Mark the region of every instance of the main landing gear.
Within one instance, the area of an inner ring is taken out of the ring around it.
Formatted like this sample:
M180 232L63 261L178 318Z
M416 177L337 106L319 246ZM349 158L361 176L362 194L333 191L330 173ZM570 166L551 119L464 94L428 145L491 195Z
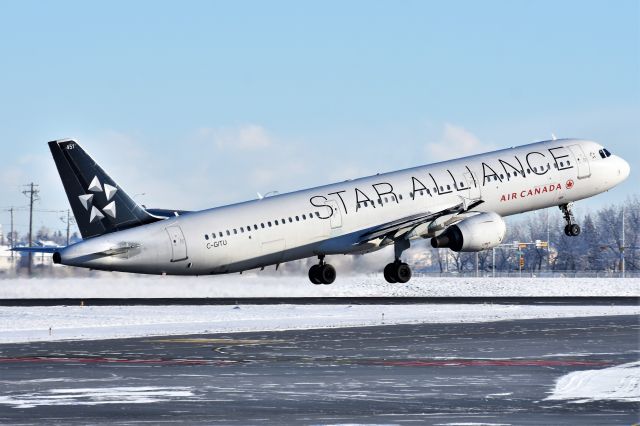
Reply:
M408 264L401 261L400 258L403 251L410 247L410 243L407 239L396 241L394 245L395 257L395 261L386 265L384 269L384 276L386 281L390 283L405 283L409 281L412 275L411 269Z
M313 265L309 270L309 278L312 283L317 285L322 284L326 285L331 284L335 281L336 275L335 269L332 265L324 263L324 255L319 255L319 264Z
M575 223L575 219L572 212L572 207L573 203L569 203L567 204L563 204L559 206L559 207L563 214L565 220L567 224L564 229L565 235L570 236L577 236L580 234L581 230L580 226Z

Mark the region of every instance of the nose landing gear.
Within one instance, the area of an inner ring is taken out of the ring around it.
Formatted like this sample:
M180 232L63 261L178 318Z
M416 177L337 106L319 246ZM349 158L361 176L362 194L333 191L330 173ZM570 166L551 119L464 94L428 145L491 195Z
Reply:
M335 281L336 276L336 272L334 267L330 264L324 263L324 255L319 255L319 264L313 265L309 270L309 278L312 283L317 285L324 284L326 285L331 284Z
M562 204L562 205L558 206L562 212L565 220L567 223L564 229L565 235L570 236L577 236L581 233L581 229L579 225L575 221L574 214L573 216L572 209L573 203Z

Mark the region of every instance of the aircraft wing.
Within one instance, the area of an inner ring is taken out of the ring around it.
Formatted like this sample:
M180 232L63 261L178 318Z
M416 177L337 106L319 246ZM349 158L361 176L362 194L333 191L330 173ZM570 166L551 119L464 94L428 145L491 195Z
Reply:
M363 244L381 238L386 238L394 240L403 238L420 225L427 224L438 218L443 216L460 214L471 210L484 202L483 200L477 200L467 204L466 200L458 204L449 206L435 211L416 214L383 224L366 231L361 235L357 244Z

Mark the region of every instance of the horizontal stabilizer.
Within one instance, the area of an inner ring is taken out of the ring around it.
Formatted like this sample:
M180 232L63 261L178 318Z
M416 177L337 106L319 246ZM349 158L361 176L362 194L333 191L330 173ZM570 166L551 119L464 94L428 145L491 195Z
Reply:
M61 249L65 248L64 246L54 247L48 246L46 247L37 246L33 247L14 247L9 251L32 253L54 253L61 250Z
M101 252L94 253L98 255L108 256L112 256L124 254L135 248L139 248L141 244L133 243L124 243L116 247L111 248Z

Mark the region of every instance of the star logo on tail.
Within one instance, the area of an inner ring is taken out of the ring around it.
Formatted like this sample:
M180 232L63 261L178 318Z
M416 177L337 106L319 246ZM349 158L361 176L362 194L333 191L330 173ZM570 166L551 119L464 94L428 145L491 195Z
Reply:
M111 201L118 189L118 188L106 183L103 186L97 176L94 177L87 189L90 193L77 196L85 210L90 211L89 223L98 222L108 216L115 219L116 217L116 205L115 200ZM100 209L94 205L93 206L94 195L103 191L107 200L107 204Z

